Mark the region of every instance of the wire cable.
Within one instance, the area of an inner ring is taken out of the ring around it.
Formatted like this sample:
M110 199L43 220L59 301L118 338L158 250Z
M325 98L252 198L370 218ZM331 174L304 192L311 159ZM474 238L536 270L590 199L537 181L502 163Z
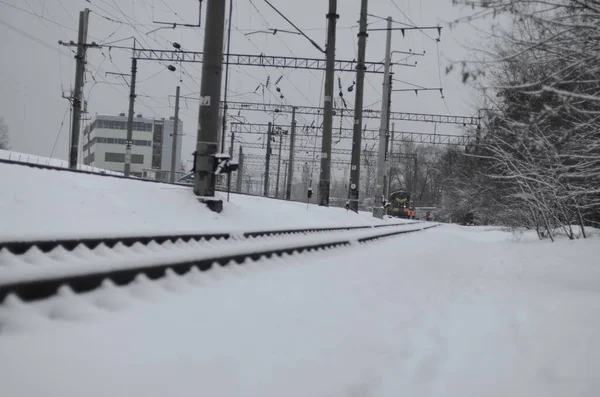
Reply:
M417 27L416 25L411 19L397 4L395 0L390 0L390 1L401 14L415 27ZM430 39L435 41L437 40L433 38L424 31L425 30L418 29L421 33Z
M439 83L440 87L443 87L442 82L441 73L440 54L439 46L439 42L436 43L437 53L438 73ZM445 99L445 97L442 93L442 99L445 107L448 113L450 114L451 112Z
M66 118L67 113L68 113L71 106L70 107L70 102L69 105L65 110L65 112L61 123L57 133L53 147L49 157L52 158L58 141Z
M70 55L61 51L58 49L38 38L29 34L29 33L25 32L3 20L0 20L0 24L1 24L18 33L30 39L43 46L64 56L70 57Z
M19 7L8 3L2 0L0 0L0 4L1 3L7 6L20 11L37 17L38 18L51 22L61 27L68 29L72 31L77 32L77 29L61 24L48 18L42 16L36 13Z
M307 35L282 13L267 0L263 0L272 8L293 27L304 37L316 48L321 52L325 54L325 50L324 50L313 40L309 37Z

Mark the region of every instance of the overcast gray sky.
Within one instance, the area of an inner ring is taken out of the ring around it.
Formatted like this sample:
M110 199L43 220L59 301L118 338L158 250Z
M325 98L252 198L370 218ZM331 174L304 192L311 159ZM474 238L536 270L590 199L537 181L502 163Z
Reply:
M74 59L71 49L58 45L58 40L76 40L78 11L90 7L89 40L102 44L135 36L144 47L170 49L174 40L187 50L202 51L204 29L162 29L150 34L145 34L158 27L153 20L187 23L196 23L198 19L198 0L0 0L0 52L4 55L0 61L0 83L2 87L0 110L10 129L11 145L15 151L66 159L69 133L69 102L60 96L71 89L74 78ZM369 13L382 17L391 16L398 21L420 25L442 25L441 43L436 43L437 31L408 31L405 39L399 31L393 33L392 50L426 52L425 57L413 57L409 61L419 61L416 68L395 66L395 78L420 86L444 88L445 103L438 92L393 93L392 111L469 115L474 115L475 93L461 82L459 73L444 74L448 59L459 60L467 54L462 47L475 33L468 25L450 30L445 22L460 16L460 10L449 0L369 0ZM280 103L273 83L282 76L279 86L288 104L319 106L322 93L322 72L300 70L231 66L229 99L238 101ZM268 28L291 29L263 0L234 0L232 44L231 53L238 53L309 57L323 56L301 36L286 34L268 35L247 33ZM173 113L175 86L181 84L182 95L198 96L202 65L187 63L173 73L159 62L141 61L139 65L136 112L151 117L170 117ZM128 88L122 80L105 72L130 72L130 51L89 49L88 69L84 91L90 115L126 113L128 106ZM327 0L272 0L273 4L323 47L325 43ZM355 59L360 0L339 0L337 59ZM184 122L183 159L191 159L196 133L198 102L182 101L181 118ZM380 110L382 75L367 75L364 106ZM396 130L423 132L458 133L456 127L412 122L396 123ZM381 61L384 56L385 32L371 32L367 44L367 61ZM355 78L354 72L335 75L341 78L348 107L354 107L354 94L346 90ZM243 116L252 121L267 122L271 115L244 112ZM369 27L385 27L385 21L370 16ZM270 77L270 90L253 92ZM311 123L313 118L304 116L298 123ZM408 88L412 86L397 82L394 88ZM368 127L378 128L378 120L371 120ZM342 120L344 127L351 127L351 120ZM131 38L118 43L131 46ZM339 127L340 119L334 118L334 125Z

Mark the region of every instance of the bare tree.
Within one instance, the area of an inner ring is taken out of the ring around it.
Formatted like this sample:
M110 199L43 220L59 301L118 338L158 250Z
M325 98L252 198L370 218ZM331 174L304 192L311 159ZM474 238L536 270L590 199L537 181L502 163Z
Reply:
M600 33L597 28L600 18L600 0L533 0L529 1L503 0L470 1L453 0L474 10L469 19L485 16L505 15L510 25L493 24L485 49L480 49L478 63L465 63L462 72L463 81L478 80L483 92L494 104L495 110L482 130L476 145L464 154L477 160L456 162L463 170L445 169L445 173L454 178L455 188L444 188L445 196L460 201L459 186L472 196L485 197L485 202L470 201L471 210L479 215L493 212L494 221L535 228L539 236L552 238L560 229L570 238L576 238L572 224L578 224L585 238L585 224L598 224L600 220L600 117ZM502 205L501 200L511 204Z
M5 121L3 117L0 117L0 149L4 149L5 150L10 149L9 142L9 135L8 137L9 130L8 126Z

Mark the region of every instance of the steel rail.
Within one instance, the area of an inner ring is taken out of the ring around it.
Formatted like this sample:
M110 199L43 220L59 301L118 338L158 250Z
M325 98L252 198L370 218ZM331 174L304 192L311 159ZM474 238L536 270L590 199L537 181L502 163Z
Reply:
M143 275L151 280L161 279L168 273L173 272L178 275L183 275L195 268L200 271L207 271L215 265L226 266L232 263L243 264L248 260L256 261L262 258L270 258L279 257L284 254L303 253L328 248L346 247L351 245L353 240L364 243L403 234L413 233L439 226L439 224L408 230L400 228L389 232L387 227L383 233L378 228L376 233L368 234L354 239L342 236L322 242L298 242L281 247L250 249L246 252L224 253L198 259L176 260L172 261L166 260L162 263L149 265L140 264L138 267L108 270L94 270L90 273L82 274L78 272L74 274L66 274L40 279L11 282L3 284L0 279L0 302L10 295L15 295L23 301L33 301L49 298L55 295L61 287L67 286L75 293L83 293L92 291L102 286L105 280L110 280L114 285L123 286L132 282L138 277Z

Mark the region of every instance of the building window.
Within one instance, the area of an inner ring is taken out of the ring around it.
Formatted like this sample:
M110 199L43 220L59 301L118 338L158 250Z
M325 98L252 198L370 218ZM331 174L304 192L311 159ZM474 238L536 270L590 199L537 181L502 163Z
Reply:
M91 153L91 154L85 157L84 159L84 163L85 165L89 165L93 163L95 159L95 153Z
M133 143L136 146L140 146L151 147L152 141L148 140L134 140Z
M83 151L85 151L89 149L95 144L96 140L96 138L92 138L90 141L83 145Z
M111 144L118 144L125 145L126 143L126 139L120 138L116 138L96 137L98 138L94 138L98 143ZM149 147L152 145L152 141L148 140L133 140L133 145L136 146L140 146Z
M123 153L116 153L106 152L105 155L105 161L107 162L111 162L124 163L125 159L125 154Z
M153 141L152 158L152 162L151 167L154 169L160 169L162 160L162 149L163 143L162 139L164 126L165 125L157 123L154 128Z
M108 162L113 162L124 163L125 161L125 154L123 153L116 153L106 152L105 155L105 161ZM131 157L131 163L134 164L143 164L144 160L144 155L136 154L132 154Z
M131 162L134 164L143 164L144 160L144 156L142 155L136 154L132 154L131 158Z
M91 129L98 128L118 130L127 130L127 121L107 120L97 120L92 123ZM133 130L139 131L152 132L152 123L134 121L132 127Z

